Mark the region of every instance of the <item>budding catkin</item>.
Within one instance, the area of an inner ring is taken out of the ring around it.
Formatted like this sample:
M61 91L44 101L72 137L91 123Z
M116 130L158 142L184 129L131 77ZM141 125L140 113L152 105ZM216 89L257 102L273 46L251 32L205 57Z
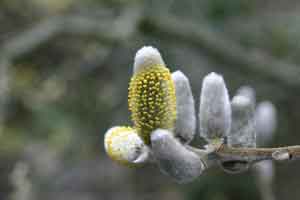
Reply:
M134 74L130 82L129 89L128 104L129 102L129 109L132 113L132 119L136 129L139 134L146 144L150 144L150 133L154 130L158 128L167 129L173 129L176 118L176 104L175 87L169 69L164 66L157 65L145 69L141 71Z
M140 152L144 149L145 145L144 143L133 128L124 126L118 126L110 129L106 132L104 142L105 149L107 153L111 158L113 160L121 164L129 166L133 166L135 161L142 152Z

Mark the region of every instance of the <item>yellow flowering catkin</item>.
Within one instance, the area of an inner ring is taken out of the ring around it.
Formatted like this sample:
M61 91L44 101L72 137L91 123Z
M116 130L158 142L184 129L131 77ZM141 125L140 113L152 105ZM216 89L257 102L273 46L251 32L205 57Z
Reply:
M176 104L175 87L169 69L163 66L158 65L151 67L147 68L133 75L130 83L128 100L129 104L129 109L132 113L132 119L134 123L136 129L138 133L142 138L146 144L150 144L150 133L154 130L158 128L169 129L173 129L176 118Z

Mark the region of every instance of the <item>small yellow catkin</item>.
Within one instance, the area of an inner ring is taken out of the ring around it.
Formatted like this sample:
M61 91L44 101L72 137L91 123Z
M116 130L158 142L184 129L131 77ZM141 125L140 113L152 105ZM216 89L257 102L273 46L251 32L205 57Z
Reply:
M146 144L150 144L150 135L152 131L158 128L169 129L173 129L176 118L176 104L175 87L169 69L164 66L157 65L145 69L133 75L129 87L129 93L128 97L129 109L132 113L131 117L137 131Z
M134 166L135 164L131 162L136 159L138 155L145 145L144 143L138 135L135 129L134 129L130 127L122 126L118 126L112 128L107 131L105 135L104 142L105 149L107 153L111 158L113 160L119 163L120 164L128 166Z

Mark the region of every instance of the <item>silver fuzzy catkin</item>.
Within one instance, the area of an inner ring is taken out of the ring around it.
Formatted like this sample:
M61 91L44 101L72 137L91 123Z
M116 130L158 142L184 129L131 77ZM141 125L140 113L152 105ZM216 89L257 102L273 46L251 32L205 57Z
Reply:
M193 138L195 134L196 125L195 106L194 100L189 81L187 77L180 71L175 71L177 72L172 73L172 78L174 82L175 86L177 115L175 126L175 136L179 138L183 143L189 143Z
M258 140L259 144L264 145L265 145L271 141L277 126L277 114L275 106L270 102L269 101L266 101L259 103L256 109L255 114L256 128L258 136Z
M227 136L230 130L231 124L231 107L228 92L222 76L215 73L210 73L203 79L201 95L200 100L199 119L200 131L200 136L204 138L208 142L221 139Z
M256 147L256 130L254 116L254 105L251 99L245 96L238 95L233 98L231 103L232 111L232 120L231 131L227 138L227 141L229 146L238 147Z
M250 86L244 85L246 86L242 86L237 90L236 95L237 97L237 95L244 96L250 99L254 106L256 103L256 93L254 89Z
M151 141L153 157L155 158L158 165L161 171L165 174L171 177L179 183L185 183L190 182L196 178L202 173L205 168L204 164L201 160L198 155L186 149L186 147L179 142L170 131L162 129L158 129L153 131L151 135Z

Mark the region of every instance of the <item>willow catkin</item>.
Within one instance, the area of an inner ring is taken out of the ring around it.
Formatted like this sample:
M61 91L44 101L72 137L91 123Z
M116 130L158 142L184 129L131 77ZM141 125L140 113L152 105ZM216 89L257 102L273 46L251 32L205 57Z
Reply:
M117 126L112 128L111 128L107 131L105 135L104 142L105 149L107 153L111 158L113 160L119 163L124 165L131 166L135 165L134 161L146 150L145 145L141 138L137 134L136 130L130 127L122 126Z
M129 109L132 113L131 117L138 134L139 134L146 144L150 144L150 133L154 130L158 128L167 129L173 129L176 118L176 104L175 87L169 69L164 66L160 65L156 65L154 66L148 67L134 74L130 82L129 89L129 94L128 99L129 105Z

